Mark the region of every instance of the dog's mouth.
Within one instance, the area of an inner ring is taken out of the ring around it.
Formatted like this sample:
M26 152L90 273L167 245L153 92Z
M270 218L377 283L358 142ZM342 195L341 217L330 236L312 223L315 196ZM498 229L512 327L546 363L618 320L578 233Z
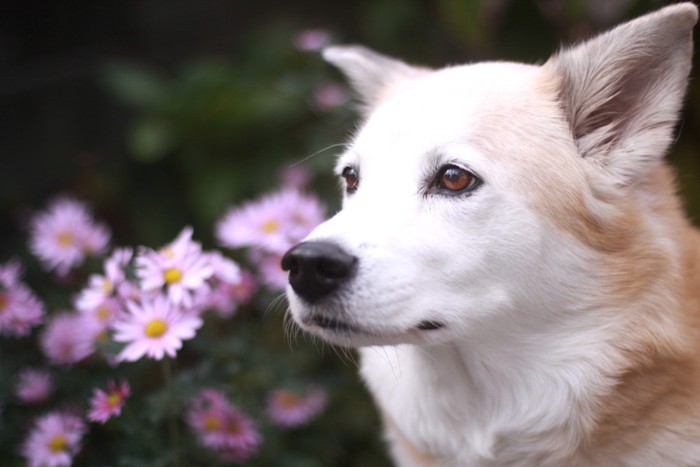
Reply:
M353 335L381 335L382 333L373 332L342 320L319 314L314 314L304 321L306 325L316 327L328 332L336 334ZM444 328L445 324L441 322L433 320L424 320L408 330L408 332L413 331L419 331L426 332L438 330Z
M305 320L307 325L312 325L331 332L347 334L354 334L361 333L366 334L368 333L344 321L317 314L311 316L309 319Z

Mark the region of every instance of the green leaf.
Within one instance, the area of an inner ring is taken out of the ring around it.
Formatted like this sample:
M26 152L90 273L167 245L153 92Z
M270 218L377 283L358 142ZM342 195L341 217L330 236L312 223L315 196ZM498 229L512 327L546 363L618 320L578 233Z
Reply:
M148 163L152 163L162 159L170 153L176 145L176 139L169 125L161 120L154 118L140 120L133 128L128 137L128 145L130 153L136 160Z
M117 98L125 103L138 106L147 106L155 104L164 95L167 86L159 79L151 73L132 65L121 63L114 63L107 66L102 75L103 81L107 87Z

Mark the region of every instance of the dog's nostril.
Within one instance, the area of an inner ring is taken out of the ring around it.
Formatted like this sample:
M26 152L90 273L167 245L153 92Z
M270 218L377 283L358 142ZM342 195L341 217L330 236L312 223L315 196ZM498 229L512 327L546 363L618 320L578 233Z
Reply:
M281 266L284 271L289 271L291 275L295 273L299 270L299 265L295 254L290 254L293 249L292 249L283 256L281 260Z
M289 271L289 283L298 295L309 302L314 302L334 291L343 282L349 277L354 270L358 259L337 245L329 242L312 241L299 244L288 251L282 258L281 265L283 270Z

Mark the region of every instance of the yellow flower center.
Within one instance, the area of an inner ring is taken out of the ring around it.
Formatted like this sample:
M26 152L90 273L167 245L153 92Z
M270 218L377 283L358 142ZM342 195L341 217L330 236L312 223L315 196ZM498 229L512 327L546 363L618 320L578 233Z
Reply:
M167 284L171 284L179 282L182 278L183 274L181 270L177 268L170 268L165 271L163 275L164 279Z
M262 230L266 233L272 233L278 231L280 226L278 221L274 219L272 219L265 222L262 226Z
M168 328L168 324L162 319L157 318L150 321L146 326L145 333L147 337L154 338L160 337L167 332Z
M50 440L48 446L50 450L54 453L58 453L64 451L68 448L68 441L65 436L61 434L57 434L52 438Z
M102 284L102 290L105 295L107 295L111 293L112 289L112 284L110 280L105 278Z
M108 395L107 400L107 402L110 407L115 407L119 405L122 399L121 395L117 392L112 392Z
M74 239L73 235L69 232L60 232L57 236L57 241L59 245L59 246L66 247L70 246L74 243Z
M9 301L6 294L4 293L0 293L0 313L4 311L7 308Z
M241 433L243 432L243 428L240 423L236 420L231 420L228 426L227 427L227 432L232 435L236 435Z
M299 406L301 402L301 398L297 395L293 393L285 391L286 392L281 393L279 397L279 402L282 407L287 408L293 408Z
M100 306L95 312L98 319L102 321L105 321L109 319L111 314L109 308L105 306Z
M221 427L221 423L219 418L214 415L207 415L204 421L204 426L205 430L209 431L213 431L218 429Z

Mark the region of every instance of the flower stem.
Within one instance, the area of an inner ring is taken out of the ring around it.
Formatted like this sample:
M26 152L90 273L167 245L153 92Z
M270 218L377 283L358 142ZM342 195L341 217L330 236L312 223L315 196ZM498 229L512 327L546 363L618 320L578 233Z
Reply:
M180 467L180 457L177 452L179 447L179 434L177 413L173 391L172 364L170 358L163 358L161 367L163 374L163 379L168 395L168 425L169 439L173 456L174 467Z

